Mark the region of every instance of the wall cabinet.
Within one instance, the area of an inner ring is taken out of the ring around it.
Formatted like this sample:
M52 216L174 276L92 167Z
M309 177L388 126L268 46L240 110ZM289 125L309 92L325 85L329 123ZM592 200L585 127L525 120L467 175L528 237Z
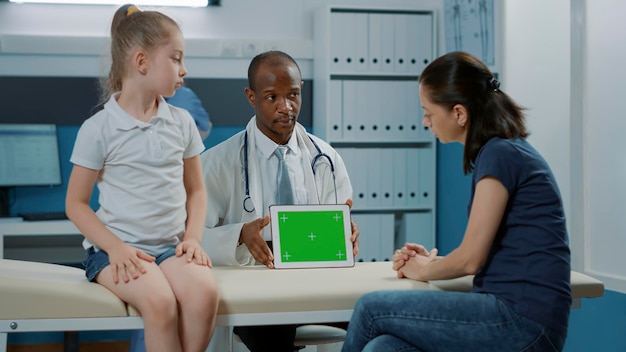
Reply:
M436 142L431 132L422 126L423 113L418 94L418 78L424 67L434 59L436 36L434 11L396 8L367 8L328 6L319 10L314 17L315 33L313 130L315 134L325 139L338 150L345 162L354 188L353 218L357 223L361 232L361 261L390 260L394 250L406 242L417 242L429 248L435 246L436 174Z

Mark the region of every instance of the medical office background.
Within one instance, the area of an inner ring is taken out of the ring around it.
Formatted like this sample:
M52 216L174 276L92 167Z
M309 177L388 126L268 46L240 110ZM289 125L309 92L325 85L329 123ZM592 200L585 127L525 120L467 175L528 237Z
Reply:
M626 47L624 42L626 2L619 0L495 0L495 62L489 67L498 72L504 90L527 109L527 120L531 135L529 139L551 164L560 186L566 208L575 270L583 271L605 282L607 290L603 298L583 300L581 309L573 310L566 351L625 351L626 345L623 329L626 324L626 257L622 252L626 244L621 218L626 210L626 170L619 147L626 122L617 106L624 94ZM18 5L0 2L0 123L24 112L16 109L39 107L39 111L68 111L70 123L57 125L62 163L63 185L54 187L28 187L12 190L11 213L63 210L64 195L71 166L68 160L80 122L89 116L96 92L92 81L106 71L100 54L107 54L104 42L114 7L69 5ZM206 108L216 121L211 134L205 142L207 148L224 140L241 129L252 114L243 93L250 54L245 51L246 45L253 44L249 51L264 48L281 48L293 55L301 66L306 84L313 82L314 12L325 4L380 8L386 6L400 8L434 10L437 35L436 54L446 52L443 0L343 0L221 0L221 6L198 9L171 8L165 11L180 21L187 41L189 82L210 82L223 92L212 99L229 99L215 111L210 97L204 100ZM469 178L463 175L461 166L462 146L437 144L436 244L444 255L460 243L466 223ZM10 89L23 92L23 106L17 108L5 98ZM20 336L22 343L60 338L52 334ZM107 339L106 333L92 333L86 338ZM310 116L303 116L308 128L312 128ZM308 99L316 99L308 90Z

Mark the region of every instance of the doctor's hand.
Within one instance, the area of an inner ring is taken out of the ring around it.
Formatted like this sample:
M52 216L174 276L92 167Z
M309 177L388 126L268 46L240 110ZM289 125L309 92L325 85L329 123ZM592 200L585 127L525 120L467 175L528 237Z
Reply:
M350 241L352 242L353 246L353 256L357 256L359 252L359 242L358 238L360 234L360 232L356 223L352 220L351 221L351 236ZM351 210L353 203L351 199L349 199L344 203L348 205Z
M269 224L270 220L269 215L263 218L259 218L251 222L244 224L240 234L239 243L245 244L250 252L257 262L264 264L267 268L274 268L273 260L274 260L272 252L262 236L263 228Z

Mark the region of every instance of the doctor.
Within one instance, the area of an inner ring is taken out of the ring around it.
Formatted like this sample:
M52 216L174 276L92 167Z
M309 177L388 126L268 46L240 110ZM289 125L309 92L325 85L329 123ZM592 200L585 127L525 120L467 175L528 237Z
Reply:
M268 207L276 202L278 158L273 153L278 146L287 146L286 161L295 204L327 204L346 203L352 206L352 188L343 160L331 146L320 139L307 133L297 121L301 105L301 91L303 84L299 67L292 57L281 51L270 51L258 55L251 61L248 71L248 87L244 91L256 114L252 117L245 130L201 154L202 165L208 198L208 209L202 245L211 258L214 265L250 265L259 263L273 269L273 256L268 243L270 239ZM235 327L235 331L251 351L294 352L295 325L282 326ZM358 255L358 228L353 221L352 230L353 254Z

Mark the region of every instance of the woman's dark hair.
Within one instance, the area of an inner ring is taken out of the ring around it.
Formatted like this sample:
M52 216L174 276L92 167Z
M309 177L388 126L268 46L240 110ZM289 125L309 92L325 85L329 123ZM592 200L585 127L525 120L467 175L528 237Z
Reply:
M526 138L528 134L524 121L523 108L518 105L505 93L499 89L499 83L484 63L471 54L463 52L451 52L436 59L425 68L419 79L422 90L434 104L441 105L451 111L455 105L459 104L465 107L468 113L466 140L464 144L463 169L466 174L473 170L475 160L482 146L492 137L511 138Z

